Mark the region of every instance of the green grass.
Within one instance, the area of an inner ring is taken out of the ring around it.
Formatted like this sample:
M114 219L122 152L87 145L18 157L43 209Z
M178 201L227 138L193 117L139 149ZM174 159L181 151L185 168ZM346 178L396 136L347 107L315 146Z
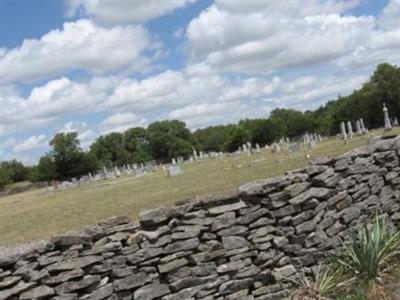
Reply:
M218 192L230 191L247 182L252 180L271 177L283 174L287 171L305 166L310 161L304 157L307 152L314 158L322 155L335 156L346 152L353 148L366 144L367 138L358 136L345 145L341 140L334 138L322 143L314 150L290 155L281 152L273 154L266 150L248 157L244 155L237 157L226 157L222 159L212 159L205 161L191 164L186 162L182 167L185 173L176 177L168 178L163 170L150 175L138 178L131 177L99 182L93 184L47 194L45 188L5 197L0 199L0 244L7 244L50 237L55 234L82 228L82 226L96 223L105 218L116 215L127 215L135 219L141 209L172 205L176 200ZM259 159L264 159L259 165L252 167L248 166L250 162ZM381 130L373 134L382 134Z

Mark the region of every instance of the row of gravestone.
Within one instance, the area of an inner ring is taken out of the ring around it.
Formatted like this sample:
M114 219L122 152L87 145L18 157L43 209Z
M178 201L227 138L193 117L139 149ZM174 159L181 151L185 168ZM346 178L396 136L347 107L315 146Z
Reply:
M111 169L104 167L102 171L95 174L90 173L79 178L75 177L68 181L54 182L46 188L48 192L52 192L56 190L63 190L69 188L96 182L99 181L118 178L119 177L127 176L131 176L140 177L146 174L154 172L158 170L158 166L157 166L155 161L150 161L148 162L139 164L133 164L131 165L127 164L121 167L115 167Z
M314 149L318 143L323 141L323 137L319 134L315 133L311 134L307 133L303 136L303 144L301 144L297 142L290 142L290 138L281 138L279 142L278 143L274 143L270 146L266 146L266 149L270 149L272 153L278 153L282 151L282 148L286 149L288 153L295 153L299 152L303 149Z
M383 109L382 109L384 117L384 130L388 131L392 129L393 126L397 127L399 124L397 117L390 118L389 111L384 102L383 104ZM351 121L346 121L348 122L341 122L340 125L340 132L342 139L346 140L348 139L352 139L354 134L352 123ZM355 122L356 130L356 134L359 135L364 135L368 134L368 128L365 127L364 122L362 117Z
M116 167L108 169L104 166L102 171L95 174L90 173L79 178L75 177L68 181L68 180L60 182L54 182L46 188L48 192L53 192L56 190L63 190L69 188L104 180L117 178L127 176L131 176L140 177L146 174L153 173L161 168L164 172L165 170L168 177L173 177L184 173L179 164L184 162L184 157L172 158L172 164L168 166L162 165L157 165L156 161L149 161L145 163L136 164L127 164L120 167ZM199 160L203 160L211 158L222 157L225 155L221 152L215 152L205 153L200 150L198 155L196 150L193 150L195 154L189 158L188 162L193 162Z

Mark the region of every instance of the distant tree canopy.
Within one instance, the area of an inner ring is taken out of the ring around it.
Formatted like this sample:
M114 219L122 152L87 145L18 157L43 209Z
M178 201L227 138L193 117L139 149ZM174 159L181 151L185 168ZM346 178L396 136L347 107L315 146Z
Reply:
M338 134L340 122L349 120L354 121L362 117L366 126L371 129L383 126L382 104L385 102L392 117L400 118L400 68L389 64L385 63L379 65L371 77L360 89L355 91L350 95L329 101L324 105L313 111L302 112L291 109L278 108L272 111L267 119L245 119L236 124L212 126L191 132L181 120L169 120L153 122L147 128L135 127L121 133L114 132L98 137L92 144L89 151L83 151L80 147L77 133L57 133L50 143L52 150L41 158L37 166L26 168L22 163L14 161L0 163L0 189L9 183L25 180L40 181L48 181L52 179L65 179L95 171L104 166L109 167L131 163L139 163L154 159L162 161L169 161L173 158L180 156L187 158L192 152L192 148L205 151L236 151L238 147L247 142L256 143L263 145L272 143L282 137L296 137L308 132L316 132L327 135Z

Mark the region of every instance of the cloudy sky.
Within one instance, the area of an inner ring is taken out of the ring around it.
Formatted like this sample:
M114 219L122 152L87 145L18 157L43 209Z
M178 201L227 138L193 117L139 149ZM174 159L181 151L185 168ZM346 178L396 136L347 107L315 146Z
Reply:
M155 120L180 118L192 129L218 124L232 123L247 117L266 117L271 110L279 106L303 110L315 108L327 101L350 93L361 86L380 62L400 64L400 1L372 0L309 0L271 1L251 0L85 0L23 1L1 0L0 71L1 75L0 132L0 161L15 158L32 165L48 148L49 139L56 133L62 131L77 131L83 147L87 148L97 136L113 131L121 131L134 126L145 126Z

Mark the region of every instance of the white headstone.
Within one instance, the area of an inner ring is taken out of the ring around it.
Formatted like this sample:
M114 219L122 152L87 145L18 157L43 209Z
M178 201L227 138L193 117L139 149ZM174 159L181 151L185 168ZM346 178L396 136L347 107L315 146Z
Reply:
M121 173L118 167L115 167L114 169L114 173L116 177L120 177L121 175Z
M361 130L362 134L366 134L368 132L366 128L365 127L364 123L363 118L360 118L359 122L360 121Z
M273 143L271 146L271 152L274 153L279 153L281 150L280 145L277 143Z
M173 165L175 166L169 166L167 171L167 175L170 177L173 177L179 175L183 173L182 169L177 165Z
M345 126L345 123L343 122L341 122L340 127L342 139L347 140L347 134Z
M397 127L398 125L399 127L399 122L396 116L395 118L394 116L393 125Z
M175 163L177 163L175 158L172 158L172 164L175 165L177 164Z
M349 138L352 139L353 135L353 130L352 126L351 121L348 121L347 124L347 130Z
M385 103L383 103L384 122L384 129L387 130L391 130L392 128L391 122L389 116L388 110Z

